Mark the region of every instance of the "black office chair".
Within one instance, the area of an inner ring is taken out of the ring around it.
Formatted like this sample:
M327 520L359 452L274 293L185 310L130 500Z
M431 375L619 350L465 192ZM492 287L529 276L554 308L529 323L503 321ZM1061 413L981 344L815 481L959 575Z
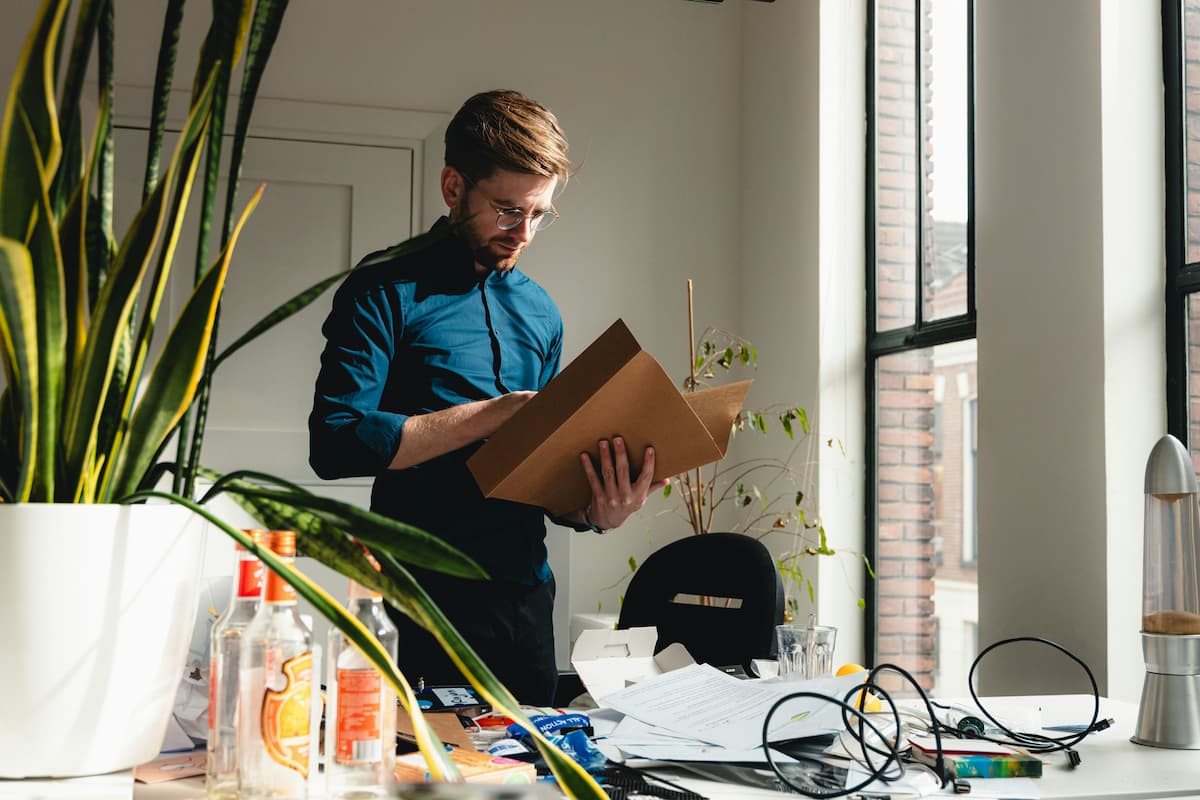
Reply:
M774 650L775 626L783 622L785 603L782 582L774 559L762 543L750 536L736 533L712 533L689 536L671 543L651 554L635 572L625 595L617 625L620 629L649 626L658 628L657 653L675 641L683 644L696 661L720 667L738 665L748 671L753 658L770 658ZM696 602L700 597L709 598L706 605Z

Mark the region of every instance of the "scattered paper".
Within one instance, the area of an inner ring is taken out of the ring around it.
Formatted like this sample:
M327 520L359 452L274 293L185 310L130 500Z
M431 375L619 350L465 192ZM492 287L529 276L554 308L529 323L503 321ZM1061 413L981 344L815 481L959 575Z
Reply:
M799 690L840 699L852 688L861 684L861 675L791 683L749 681L735 678L705 664L695 664L651 678L605 697L600 701L605 705L658 728L702 742L740 750L752 749L761 746L763 722L770 708L780 699ZM817 697L791 699L783 713L776 714L769 736L771 741L808 737L842 730L840 707Z
M146 764L136 767L133 772L134 780L141 783L150 784L206 774L206 751L198 750L191 753L160 758Z

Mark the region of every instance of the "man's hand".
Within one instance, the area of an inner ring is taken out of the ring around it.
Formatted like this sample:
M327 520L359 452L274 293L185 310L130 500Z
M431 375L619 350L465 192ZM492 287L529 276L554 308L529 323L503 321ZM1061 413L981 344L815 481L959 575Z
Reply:
M652 447L646 447L642 468L636 481L631 483L629 461L624 440L615 436L611 443L606 440L599 441L600 463L599 475L588 453L580 453L580 459L592 492L592 499L585 510L587 519L592 524L605 530L618 527L631 515L642 507L650 494L664 487L668 480L653 481L654 467L654 451Z

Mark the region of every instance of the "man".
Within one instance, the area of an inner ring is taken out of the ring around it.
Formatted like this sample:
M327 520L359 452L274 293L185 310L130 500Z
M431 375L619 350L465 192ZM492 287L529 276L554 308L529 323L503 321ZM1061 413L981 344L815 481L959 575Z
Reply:
M532 506L482 497L465 463L469 456L558 372L563 322L549 294L515 267L524 249L559 216L552 203L557 187L568 178L567 143L553 113L516 91L493 91L470 97L448 126L441 190L450 214L434 227L461 222L455 234L415 254L388 259L354 271L339 289L323 329L326 340L310 423L310 464L323 479L373 475L372 509L440 536L476 560L490 574L490 582L466 581L414 568L413 573L471 645L522 703L551 705L557 676L552 625L554 582L546 557L544 511ZM599 465L581 453L581 464L594 493L587 507L557 522L599 532L621 525L663 482L652 482L654 452L647 447L642 474L634 479L621 438L599 442ZM399 664L411 682L458 683L463 678L432 637L399 613L392 613L401 629Z

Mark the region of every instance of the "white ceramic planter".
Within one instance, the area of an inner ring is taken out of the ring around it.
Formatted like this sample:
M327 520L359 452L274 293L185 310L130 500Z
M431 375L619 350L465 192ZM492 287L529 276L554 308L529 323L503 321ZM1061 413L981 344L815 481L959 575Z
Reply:
M183 669L196 610L199 573L206 523L182 507L163 505L148 506L15 504L0 506L0 778L89 775L125 769L153 759L161 745Z

